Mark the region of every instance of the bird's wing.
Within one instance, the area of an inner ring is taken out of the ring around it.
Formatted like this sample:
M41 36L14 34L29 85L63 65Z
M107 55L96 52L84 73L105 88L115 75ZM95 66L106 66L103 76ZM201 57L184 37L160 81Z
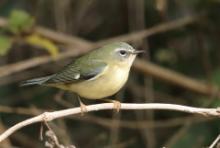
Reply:
M88 80L93 78L102 73L107 66L107 64L103 62L97 61L93 61L88 63L80 63L80 65L79 67L77 62L68 65L62 70L56 74L55 74L46 82L47 84L58 83L64 83L68 84L69 83L73 83L85 80Z

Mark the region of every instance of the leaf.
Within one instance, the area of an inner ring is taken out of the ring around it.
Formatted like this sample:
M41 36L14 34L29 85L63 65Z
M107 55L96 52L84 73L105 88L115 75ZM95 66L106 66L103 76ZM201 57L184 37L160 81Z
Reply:
M7 54L12 44L12 42L11 38L10 38L6 36L0 35L0 55L2 56Z
M55 44L49 40L40 36L41 35L35 34L31 34L33 35L30 35L25 38L26 42L32 45L40 47L48 51L53 58L56 58L59 52L59 50Z
M16 34L21 32L30 30L34 23L34 18L32 17L26 12L22 10L13 10L10 15L9 17L8 24L8 29L12 32Z

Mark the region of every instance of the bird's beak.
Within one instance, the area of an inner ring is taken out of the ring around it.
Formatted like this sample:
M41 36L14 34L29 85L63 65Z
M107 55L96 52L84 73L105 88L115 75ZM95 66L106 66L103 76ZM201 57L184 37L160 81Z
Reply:
M131 53L133 54L137 54L146 52L143 50L135 50Z

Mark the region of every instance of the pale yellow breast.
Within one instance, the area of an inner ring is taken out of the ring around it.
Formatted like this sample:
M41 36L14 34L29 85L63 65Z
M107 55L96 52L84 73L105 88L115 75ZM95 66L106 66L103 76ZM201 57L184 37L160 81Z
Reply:
M64 86L62 87L58 87L60 88L75 92L76 93L80 96L85 98L92 99L98 99L107 97L112 95L119 91L122 88L126 81L127 81L130 68L124 67L125 68L121 67L116 66L112 67L107 67L104 71L104 73L100 75L93 79L89 80L74 84L69 85L68 87Z

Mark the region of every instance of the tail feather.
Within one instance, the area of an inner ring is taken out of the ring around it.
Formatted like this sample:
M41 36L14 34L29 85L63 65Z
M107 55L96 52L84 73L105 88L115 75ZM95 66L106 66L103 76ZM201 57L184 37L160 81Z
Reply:
M20 86L24 86L35 85L40 85L44 83L49 80L52 76L48 76L44 77L36 78L25 81L20 84Z

